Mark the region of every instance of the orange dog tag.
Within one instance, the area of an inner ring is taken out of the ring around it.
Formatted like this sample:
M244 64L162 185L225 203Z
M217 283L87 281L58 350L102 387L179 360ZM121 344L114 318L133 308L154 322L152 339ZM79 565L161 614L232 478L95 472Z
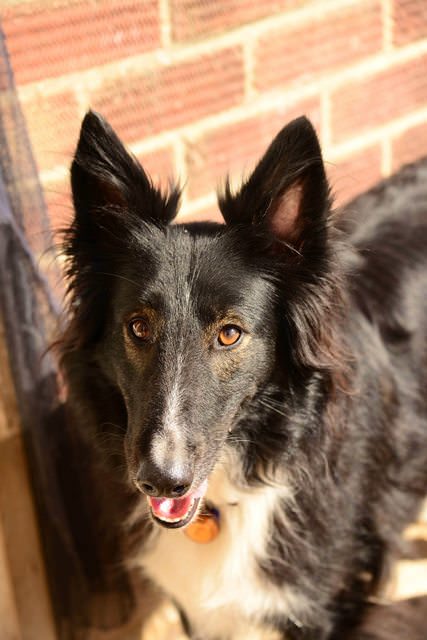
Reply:
M185 535L194 542L205 544L214 540L218 535L220 529L218 519L214 514L201 514L193 523L189 524L184 531Z

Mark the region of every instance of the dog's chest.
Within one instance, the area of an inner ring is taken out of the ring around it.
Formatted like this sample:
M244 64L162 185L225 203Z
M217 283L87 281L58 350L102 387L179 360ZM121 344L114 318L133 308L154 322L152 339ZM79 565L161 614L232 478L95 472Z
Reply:
M220 509L220 532L217 538L208 544L200 544L189 539L183 531L161 531L153 546L139 559L144 571L182 607L199 637L204 639L239 640L250 638L256 640L274 640L279 637L272 629L263 626L262 619L268 616L286 615L295 596L290 590L279 590L268 582L259 569L258 560L266 556L272 515L279 498L275 489L266 488L250 492L239 491L229 483L225 474L218 472L212 476L207 498Z

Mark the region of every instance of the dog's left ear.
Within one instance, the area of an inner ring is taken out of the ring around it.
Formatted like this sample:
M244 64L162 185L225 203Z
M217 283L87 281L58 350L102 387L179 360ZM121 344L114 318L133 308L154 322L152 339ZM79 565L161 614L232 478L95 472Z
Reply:
M279 244L291 245L300 252L312 241L316 238L316 244L325 237L327 215L330 207L329 190L323 164L320 146L315 130L307 118L301 116L283 128L275 138L249 178L236 194L232 194L228 182L224 194L219 197L219 206L228 225L251 226L269 230Z

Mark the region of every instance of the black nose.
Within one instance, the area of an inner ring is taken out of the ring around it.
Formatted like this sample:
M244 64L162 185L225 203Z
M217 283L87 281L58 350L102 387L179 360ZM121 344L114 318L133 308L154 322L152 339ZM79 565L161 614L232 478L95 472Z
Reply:
M193 475L188 468L178 469L160 469L149 462L143 462L138 473L137 480L137 484L141 491L152 497L166 497L175 498L183 496L189 489L193 480Z

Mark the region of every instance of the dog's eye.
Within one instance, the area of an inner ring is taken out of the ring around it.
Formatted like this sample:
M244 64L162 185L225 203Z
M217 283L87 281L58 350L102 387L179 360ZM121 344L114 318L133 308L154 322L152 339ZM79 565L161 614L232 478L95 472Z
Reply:
M144 318L139 317L132 319L129 323L129 330L133 337L137 338L139 340L145 341L150 338L151 334L149 326L147 322Z
M235 325L225 325L221 330L218 335L218 341L221 346L228 347L235 345L240 341L242 334L242 329Z

